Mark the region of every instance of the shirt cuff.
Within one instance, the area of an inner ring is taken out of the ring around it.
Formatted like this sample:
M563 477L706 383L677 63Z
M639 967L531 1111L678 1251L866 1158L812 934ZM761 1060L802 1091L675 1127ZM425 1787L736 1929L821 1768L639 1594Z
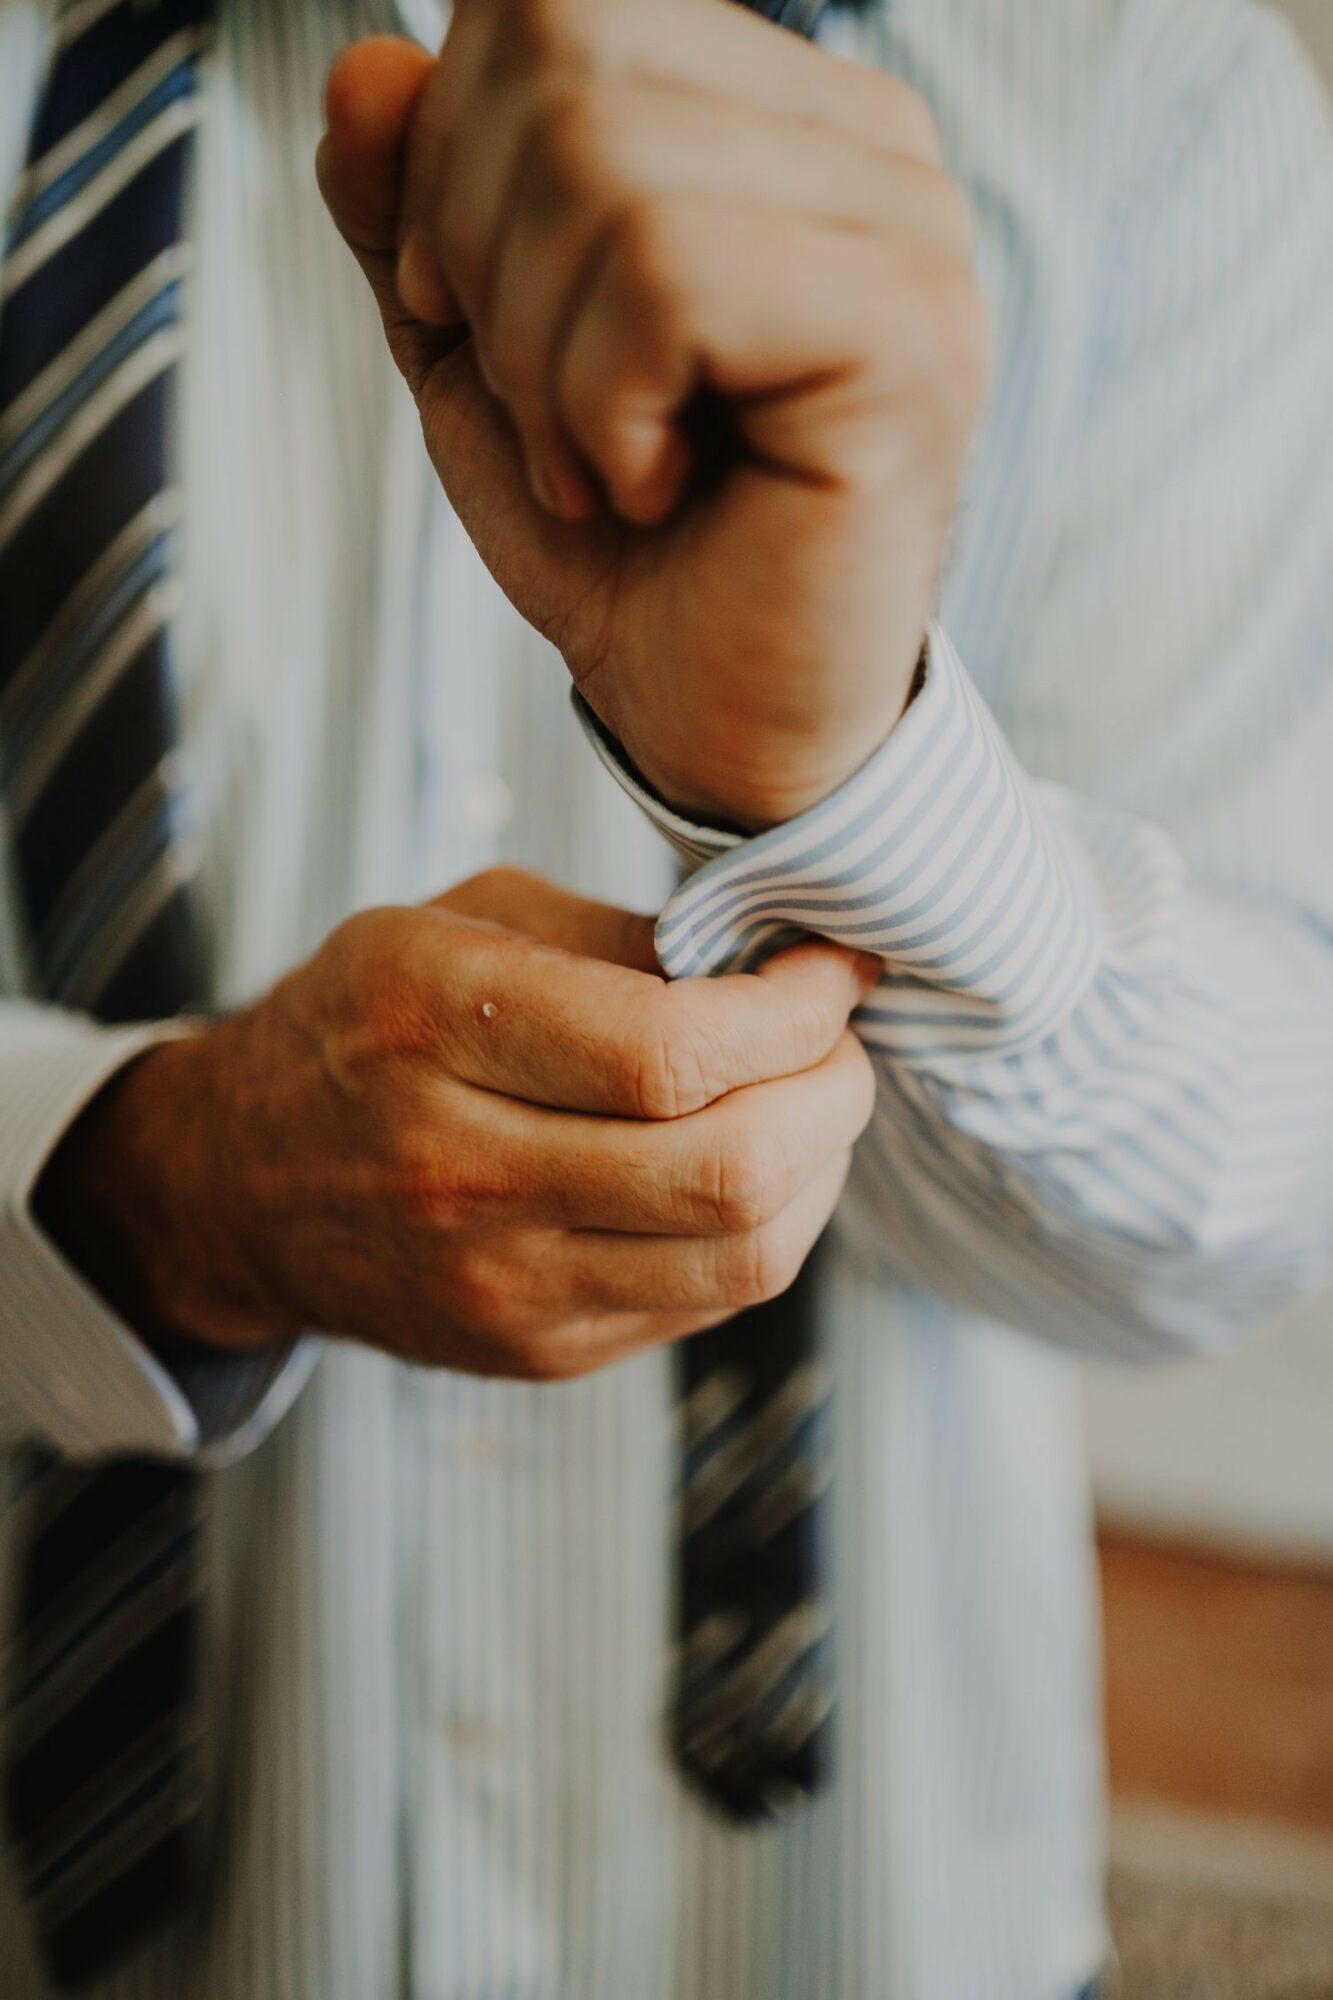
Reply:
M751 968L798 934L814 932L885 958L887 973L857 1019L862 1038L906 1062L1014 1054L1041 1041L1074 1007L1095 978L1104 943L1101 898L1091 870L1017 763L943 630L930 630L922 689L884 745L840 788L798 818L749 839L692 822L670 808L629 768L620 748L580 704L581 719L603 763L695 870L667 904L657 926L658 957L673 977Z
M185 1354L168 1364L149 1350L59 1251L32 1215L31 1196L42 1169L70 1124L118 1069L153 1045L191 1030L174 1021L122 1029L100 1028L74 1015L33 1009L33 1030L0 1047L0 1092L6 1109L0 1136L0 1406L10 1438L37 1440L72 1460L131 1454L214 1464L240 1454L281 1415L303 1382L314 1357L309 1345L255 1356Z

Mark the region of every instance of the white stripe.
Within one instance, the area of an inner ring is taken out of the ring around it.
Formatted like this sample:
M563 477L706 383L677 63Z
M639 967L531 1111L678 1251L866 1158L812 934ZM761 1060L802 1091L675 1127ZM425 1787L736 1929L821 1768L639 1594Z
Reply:
M71 4L60 8L54 26L52 38L55 50L67 48L115 7L119 5L133 6L134 0L71 0Z
M184 789L184 762L179 750L173 750L145 777L85 853L63 888L58 900L49 913L35 944L38 959L49 960L65 926L77 915L82 904L113 865L121 851L142 827Z
M62 988L61 998L66 1004L92 1010L119 969L171 898L192 882L198 872L199 856L196 847L179 838L144 877L81 959L76 970Z
M197 1594L202 1582L196 1567L183 1555L155 1580L100 1623L76 1652L61 1662L23 1701L16 1703L11 1713L13 1727L20 1732L26 1751L31 1751L127 1656Z
M690 1705L684 1721L693 1755L704 1755L712 1742L724 1757L726 1747L717 1741L751 1709L756 1707L808 1651L827 1635L831 1623L827 1610L809 1602L794 1609L773 1627L718 1689Z
M784 1446L793 1431L821 1406L831 1387L825 1363L815 1359L794 1369L764 1405L700 1464L686 1486L681 1501L681 1516L688 1532L697 1532L748 1479L758 1474L768 1460Z
M82 577L0 695L0 734L12 727L49 666L65 646L70 643L124 570L128 568L159 535L177 527L181 516L181 496L176 488L163 488L124 527Z
M65 347L0 415L0 454L10 445L68 388L77 376L156 294L185 274L189 267L192 251L183 243L167 247L127 284Z
M208 31L200 25L181 30L166 40L92 112L50 149L30 165L17 184L10 211L12 218L19 219L29 203L86 153L94 148L131 110L181 64L196 55L208 40Z
M0 265L0 302L12 296L53 256L68 243L128 185L160 153L199 122L200 108L198 97L187 97L170 103L97 173L93 180L54 213Z
M17 1634L10 1634L5 1659L5 1675L45 1675L48 1664L65 1650L75 1629L92 1620L121 1593L128 1579L170 1544L183 1527L179 1496L172 1496L133 1522L99 1557L95 1585L85 1576L76 1576L45 1606L39 1618L24 1623L20 1653L16 1648ZM77 1657L71 1656L67 1668L77 1673Z
M81 675L6 788L6 805L11 829L18 832L77 735L148 641L166 626L180 605L180 586L176 579L168 577L153 584L139 597Z
M193 1778L180 1777L160 1798L153 1799L107 1830L94 1849L58 1877L37 1899L43 1924L51 1928L69 1922L83 1906L131 1869L176 1827L190 1822L201 1804L198 1782Z
M178 326L161 327L133 349L40 453L0 507L0 551L12 540L32 513L78 457L141 390L178 360L183 349L183 333Z
M197 1732L182 1728L182 1715L174 1712L153 1725L49 1815L23 1842L23 1865L28 1878L46 1874L85 1833L88 1828L110 1814L117 1797L178 1758L195 1750L199 1739Z

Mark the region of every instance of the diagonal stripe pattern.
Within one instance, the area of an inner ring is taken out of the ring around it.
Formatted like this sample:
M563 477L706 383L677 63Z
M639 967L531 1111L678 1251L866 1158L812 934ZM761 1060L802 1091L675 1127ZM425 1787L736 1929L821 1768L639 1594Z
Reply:
M199 0L75 0L56 17L51 60L0 256L0 816L19 899L30 990L110 1022L168 1016L197 1006L207 997L170 671L179 501L169 479L169 423L189 258L181 231L183 174L199 109L197 65L208 26ZM4 1801L17 1871L53 1981L72 1986L103 1970L149 1923L178 1906L187 1888L200 1799L197 1600L200 1584L200 1483L177 1469L128 1461L86 1472L37 1456L23 1466L13 1627L5 1661Z
M815 1793L831 1773L833 1697L831 1634L827 1610L827 1494L831 1481L831 1407L816 1337L810 1262L786 1295L695 1337L677 1348L678 1498L676 1644L669 1731L677 1765L696 1790L733 1821L745 1823L777 1815ZM807 35L813 33L825 0L744 0L775 23ZM784 940L779 934L766 941L770 951Z
M678 1764L696 1788L735 1822L773 1817L816 1791L830 1772L833 1695L824 1498L831 1482L830 1389L814 1335L812 1266L810 1262L784 1296L700 1335L678 1348L678 1618L671 1737Z

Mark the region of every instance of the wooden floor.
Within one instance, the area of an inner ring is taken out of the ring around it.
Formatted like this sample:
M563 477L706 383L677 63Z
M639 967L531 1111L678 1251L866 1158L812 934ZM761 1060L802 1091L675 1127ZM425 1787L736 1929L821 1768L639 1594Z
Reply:
M1100 1538L1106 1641L1106 1708L1113 1794L1333 1833L1333 1571L1287 1567L1147 1543L1106 1530Z

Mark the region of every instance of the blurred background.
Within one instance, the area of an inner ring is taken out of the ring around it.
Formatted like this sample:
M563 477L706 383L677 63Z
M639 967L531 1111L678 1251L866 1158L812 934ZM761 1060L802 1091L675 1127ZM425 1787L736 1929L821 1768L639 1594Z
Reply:
M1333 2000L1333 1294L1218 1363L1136 1373L1092 1371L1087 1389L1087 1419L1101 1525L1107 1726L1113 1798L1112 1903L1121 1963L1120 2000ZM1333 90L1333 0L1279 0L1306 40Z

